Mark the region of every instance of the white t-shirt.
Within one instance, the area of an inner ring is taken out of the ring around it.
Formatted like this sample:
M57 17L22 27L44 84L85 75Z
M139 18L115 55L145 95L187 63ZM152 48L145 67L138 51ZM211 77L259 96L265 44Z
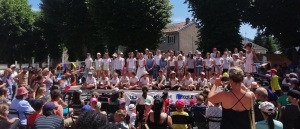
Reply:
M102 62L102 58L98 58L100 59L95 59L95 61L96 67L102 68L101 67L102 63L101 65Z
M155 55L154 58L156 64L159 65L160 65L160 63L161 55Z
M118 77L116 78L112 78L111 80L111 84L115 84L119 82L120 81Z
M229 57L225 57L224 60L224 64L223 68L228 69L229 68L232 61L233 60Z
M223 58L219 57L221 58L214 58L214 60L216 64L217 65L221 65L221 63L223 60Z
M135 68L135 66L136 58L129 58L127 59L128 67L129 68L133 68L131 69Z
M102 59L102 63L103 63L104 70L109 70L110 62L111 64L111 59L109 58L107 59Z
M140 80L140 83L144 85L147 85L149 82L149 78L148 77L146 78L142 77Z
M144 54L144 59L148 60L146 59L148 59L148 55L146 54Z
M190 77L189 79L185 79L184 84L187 85L193 84L193 79Z
M216 56L216 54L215 53L211 53L210 56L211 58L215 58Z
M244 82L245 86L249 88L251 85L253 81L254 83L254 78L252 76L249 80L247 77L244 77Z
M87 76L86 83L87 84L96 84L96 80L95 77L90 78L88 77Z
M205 77L203 81L200 77L198 80L199 81L197 81L200 86L206 86L208 83L206 78Z
M122 70L125 63L124 58L119 57L121 58L116 58L114 61L114 69L117 70Z
M209 58L211 59L206 59L208 58L204 59L205 63L205 66L210 67L212 65L213 59Z
M136 77L131 77L129 80L130 83L137 83L139 81L138 77L134 76Z
M110 78L106 77L103 79L102 80L102 76L99 80L99 84L106 84L104 83L111 84L109 83L109 79Z
M126 75L125 78L123 75L120 79L120 82L125 83L126 83L130 80L129 79Z
M11 78L13 79L11 79L14 85L16 85L16 81L12 78L15 78L18 74L16 71L12 71Z
M175 79L170 79L170 81L171 85L175 85L178 80L178 78L176 76Z
M85 68L91 68L92 66L92 62L93 62L92 58L86 58L85 61Z

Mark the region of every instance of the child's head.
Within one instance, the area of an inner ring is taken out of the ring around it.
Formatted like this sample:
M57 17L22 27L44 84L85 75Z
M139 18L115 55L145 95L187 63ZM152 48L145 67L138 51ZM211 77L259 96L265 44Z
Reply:
M191 99L190 102L190 106L194 105L196 102L194 99Z
M118 76L119 75L115 72L113 75L114 78L117 78Z
M176 76L176 75L175 71L171 71L170 74L170 78L175 78Z
M283 93L287 93L290 89L290 85L288 84L282 84L281 87L281 89Z
M119 109L125 109L126 101L124 99L120 99L122 100L119 100Z
M185 100L180 99L176 101L175 105L177 109L177 111L183 111L184 107L186 103Z
M197 103L203 103L204 102L204 98L203 95L199 95L195 98L197 98Z
M126 114L124 110L122 109L120 109L116 111L114 117L114 121L116 122L120 122L125 120Z
M9 109L8 105L3 103L4 104L0 104L0 118L3 117L5 117L1 119L6 119L9 113Z

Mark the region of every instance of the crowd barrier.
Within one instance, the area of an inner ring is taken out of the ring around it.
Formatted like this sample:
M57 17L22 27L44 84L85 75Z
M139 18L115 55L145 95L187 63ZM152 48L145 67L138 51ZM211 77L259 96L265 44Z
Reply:
M199 91L174 91L170 90L169 92L168 90L169 100L170 98L170 103L175 103L177 99L182 99L186 100L187 104L189 104L190 100L194 99L195 101L196 99L195 95L199 94L201 92ZM131 100L136 100L143 95L141 90L123 90L125 95L125 100L127 105L129 104ZM161 97L162 95L163 90L149 90L148 93L148 95L153 97L154 99L158 97ZM99 94L106 93L112 93L112 90L104 90L98 89L94 89L92 90L82 90L82 93L87 93L98 92ZM72 92L78 90L80 90L80 85L76 86L69 87L71 88L66 92Z

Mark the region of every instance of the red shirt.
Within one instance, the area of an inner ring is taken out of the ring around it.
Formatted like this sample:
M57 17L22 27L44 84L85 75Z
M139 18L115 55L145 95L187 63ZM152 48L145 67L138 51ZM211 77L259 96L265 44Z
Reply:
M168 108L170 99L169 101L169 99L165 99L164 101L164 105L165 113L168 113Z
M27 125L31 126L34 125L35 120L40 116L43 116L40 114L36 113L31 115L27 118Z

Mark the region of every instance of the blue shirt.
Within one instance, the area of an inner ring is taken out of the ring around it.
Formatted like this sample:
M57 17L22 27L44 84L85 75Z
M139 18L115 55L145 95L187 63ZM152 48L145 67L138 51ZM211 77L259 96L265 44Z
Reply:
M7 77L6 81L5 84L6 82L6 87L10 89L12 89L13 82L11 78L9 77ZM1 79L4 80L4 77Z
M161 58L160 63L160 67L163 68L167 68L167 64L168 62L166 58L162 59L164 58Z
M268 124L266 120L261 121L257 122L256 123L256 129L269 129ZM274 123L274 129L283 129L283 125L280 121L274 120L273 119Z
M15 99L11 102L10 108L9 106L10 109L14 109L18 110L19 114L19 118L22 125L27 125L27 120L25 116L24 112L33 112L34 110L31 106L28 101L25 100ZM9 115L10 120L12 118L17 118L18 116L13 115Z

